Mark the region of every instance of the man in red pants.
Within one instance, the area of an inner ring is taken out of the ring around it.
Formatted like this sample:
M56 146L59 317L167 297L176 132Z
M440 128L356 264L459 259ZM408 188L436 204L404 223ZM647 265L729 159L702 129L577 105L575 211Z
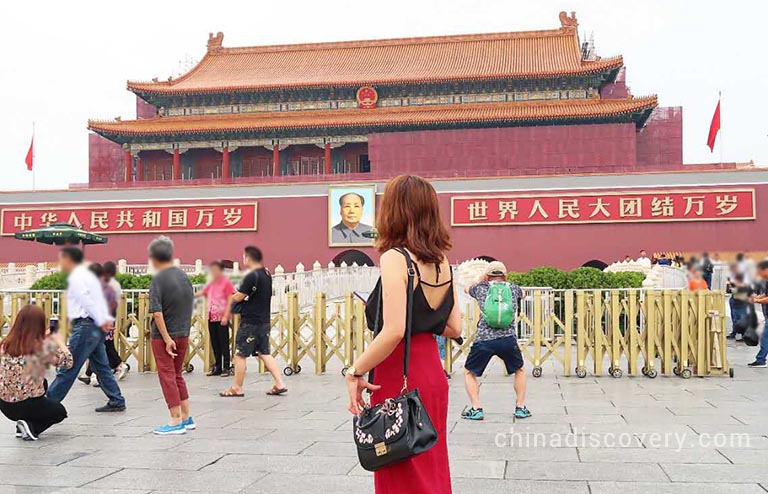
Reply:
M194 300L194 290L187 274L173 265L173 242L166 237L161 236L151 242L148 249L149 257L157 273L152 279L149 296L149 311L152 315L151 344L156 363L160 384L171 416L168 423L153 430L154 434L163 435L183 434L196 427L189 410L189 397L182 371L188 344Z

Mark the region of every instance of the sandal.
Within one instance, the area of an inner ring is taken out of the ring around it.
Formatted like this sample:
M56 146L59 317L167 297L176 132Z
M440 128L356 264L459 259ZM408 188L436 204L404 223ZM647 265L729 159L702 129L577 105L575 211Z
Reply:
M219 393L219 396L227 398L232 397L242 397L246 396L242 392L238 393L234 388L231 387L226 390Z
M288 391L287 388L277 388L277 386L273 386L271 390L266 393L267 395L274 396L278 396L284 394Z
M223 378L230 377L230 372L228 371L223 371L219 376Z

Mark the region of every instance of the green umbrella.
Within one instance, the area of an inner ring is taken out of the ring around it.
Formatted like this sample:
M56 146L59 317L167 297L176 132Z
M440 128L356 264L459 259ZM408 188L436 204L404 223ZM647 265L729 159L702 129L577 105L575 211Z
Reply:
M87 232L76 226L66 223L56 223L46 227L15 233L14 238L21 240L33 241L53 245L102 244L108 241L107 237L98 234Z

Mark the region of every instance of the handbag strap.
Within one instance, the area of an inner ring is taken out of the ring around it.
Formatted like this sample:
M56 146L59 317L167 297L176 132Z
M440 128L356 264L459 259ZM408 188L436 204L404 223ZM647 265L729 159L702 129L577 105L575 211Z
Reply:
M407 390L407 379L409 367L412 326L412 315L414 284L415 272L413 260L405 248L396 248L395 250L399 252L405 257L407 268L407 290L406 315L404 341L403 383L403 391ZM383 284L382 284L377 302L376 313L376 318L374 324L374 339L382 329L380 326L383 295ZM368 381L373 383L374 372L375 368L369 370Z

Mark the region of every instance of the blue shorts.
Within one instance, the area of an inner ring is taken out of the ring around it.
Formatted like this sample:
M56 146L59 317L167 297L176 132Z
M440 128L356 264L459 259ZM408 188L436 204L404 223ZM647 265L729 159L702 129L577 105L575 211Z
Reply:
M490 360L495 356L501 358L504 362L507 373L512 374L516 372L523 367L524 363L523 357L517 341L517 337L511 336L492 340L480 341L476 341L472 346L469 354L465 363L465 369L478 377L482 376Z

